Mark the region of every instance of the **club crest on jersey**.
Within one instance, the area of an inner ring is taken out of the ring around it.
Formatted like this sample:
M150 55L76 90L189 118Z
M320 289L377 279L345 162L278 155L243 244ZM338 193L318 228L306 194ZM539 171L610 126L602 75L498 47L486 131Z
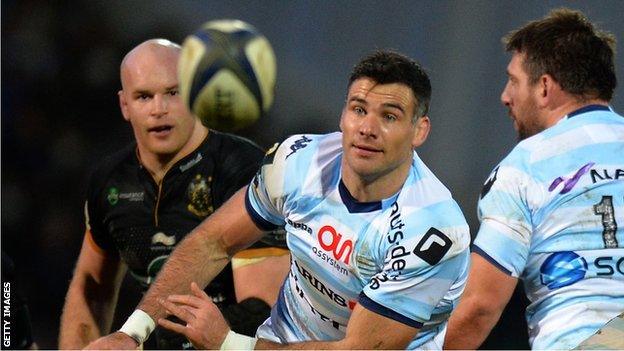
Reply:
M187 208L190 212L200 217L206 217L214 211L212 204L211 193L211 187L212 177L206 178L199 174L197 174L193 180L192 180L187 189L187 194L189 201Z

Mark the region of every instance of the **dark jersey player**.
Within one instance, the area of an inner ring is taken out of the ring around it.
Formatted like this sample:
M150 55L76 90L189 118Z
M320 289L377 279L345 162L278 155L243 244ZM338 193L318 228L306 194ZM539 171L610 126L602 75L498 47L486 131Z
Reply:
M136 142L106 159L96 169L90 183L85 210L87 228L76 270L69 288L61 321L59 348L80 348L109 331L120 285L127 268L131 275L147 288L174 248L190 231L251 179L258 168L263 156L262 150L246 139L206 129L185 107L177 91L176 65L180 49L178 45L162 39L145 41L127 54L121 65L122 89L119 94L121 108L125 119L132 125ZM275 302L279 287L288 269L288 257L283 237L277 232L266 240L244 251L233 259L233 269L226 270L205 290L229 318L229 322L242 333L253 334L256 328L269 314L269 305ZM164 331L156 331L157 348L175 349L191 346L184 338Z

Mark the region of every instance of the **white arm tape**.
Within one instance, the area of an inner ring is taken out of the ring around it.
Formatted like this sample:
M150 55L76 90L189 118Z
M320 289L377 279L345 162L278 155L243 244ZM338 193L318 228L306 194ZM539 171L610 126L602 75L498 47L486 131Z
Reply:
M150 334L155 328L155 323L153 319L145 312L137 308L131 315L120 329L119 331L129 336L133 339L140 345L147 340Z
M253 350L258 339L236 333L230 330L220 348L220 350Z

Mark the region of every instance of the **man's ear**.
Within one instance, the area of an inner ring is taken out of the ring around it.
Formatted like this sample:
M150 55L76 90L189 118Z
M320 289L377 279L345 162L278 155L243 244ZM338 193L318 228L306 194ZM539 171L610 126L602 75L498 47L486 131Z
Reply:
M131 120L130 119L128 111L127 101L125 96L123 90L119 90L121 91L118 91L119 103L122 114L125 120L129 122Z
M414 135L412 141L412 147L415 148L421 146L426 140L430 131L431 127L430 121L429 117L425 115L417 119L415 123L416 124L415 129Z
M554 100L558 98L562 90L560 85L552 76L548 74L543 74L539 79L537 83L537 99L539 107L545 107L551 104Z

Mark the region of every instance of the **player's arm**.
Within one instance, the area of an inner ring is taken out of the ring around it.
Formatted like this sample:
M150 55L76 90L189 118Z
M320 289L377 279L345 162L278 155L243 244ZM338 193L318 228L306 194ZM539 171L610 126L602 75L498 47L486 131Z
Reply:
M184 335L199 349L345 349L405 349L418 332L418 328L407 325L371 311L359 304L355 306L348 323L345 337L341 340L331 341L314 341L286 344L282 344L263 339L256 339L231 332L229 327L218 309L206 294L194 284L191 288L193 295L173 295L162 301L162 305L183 321L183 325L163 318L158 321L161 326Z
M358 304L354 309L348 323L345 338L337 341L307 342L288 344L280 344L261 339L256 344L256 349L396 349L405 349L411 340L415 338L419 329L394 320L371 311Z
M510 299L517 284L518 279L504 272L477 253L471 253L471 266L466 287L459 304L450 317L444 344L444 349L476 349L481 345L497 322Z
M84 347L90 342L109 332L110 330L119 290L126 268L117 256L108 255L96 246L91 237L91 232L86 232L77 264L67 294L61 318L59 349L80 349Z
M137 339L146 338L155 325L156 320L166 317L167 313L158 301L172 294L185 294L190 293L189 287L191 282L196 282L202 288L206 286L227 264L232 256L237 252L261 238L263 231L257 227L245 209L245 194L246 188L243 188L188 235L174 250L140 303L137 309L124 326L134 330L140 330L142 334L133 334ZM133 348L137 347L137 342L125 333L114 333L91 344L87 347L96 349L117 348Z

